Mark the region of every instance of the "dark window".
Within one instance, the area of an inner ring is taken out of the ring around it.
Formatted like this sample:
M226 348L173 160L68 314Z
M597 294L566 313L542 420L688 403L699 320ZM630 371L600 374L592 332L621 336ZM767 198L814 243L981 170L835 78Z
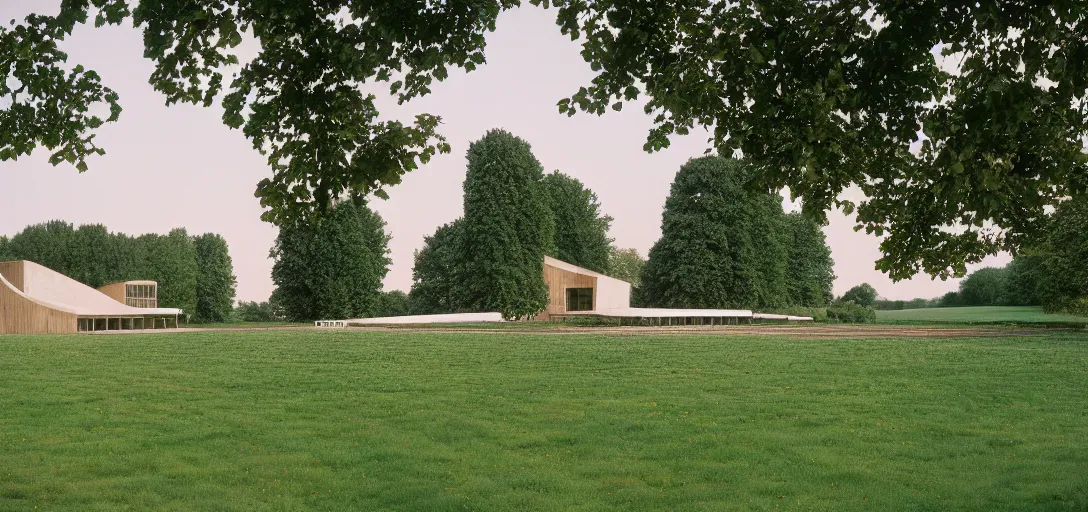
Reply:
M567 311L593 311L593 288L569 288L566 290L567 298Z

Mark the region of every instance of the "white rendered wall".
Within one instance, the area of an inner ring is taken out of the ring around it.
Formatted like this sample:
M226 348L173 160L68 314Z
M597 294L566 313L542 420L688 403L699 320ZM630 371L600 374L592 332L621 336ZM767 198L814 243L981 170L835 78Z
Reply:
M624 309L630 308L631 294L631 284L624 281L601 275L597 275L597 302L594 306L595 311L605 313L611 310Z

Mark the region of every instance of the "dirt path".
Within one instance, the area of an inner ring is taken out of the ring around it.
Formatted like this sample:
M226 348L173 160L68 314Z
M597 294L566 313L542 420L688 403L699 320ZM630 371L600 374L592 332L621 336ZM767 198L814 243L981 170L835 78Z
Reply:
M140 334L259 331L280 331L289 330L335 332L375 332L413 334L424 333L438 334L453 333L540 335L656 336L663 335L708 335L721 336L762 335L785 336L804 339L849 339L1003 337L1041 336L1053 331L1049 329L1036 329L989 327L896 326L890 325L762 325L642 327L636 326L614 327L580 327L557 325L549 326L484 328L419 326L324 328L305 326L256 327L252 328L192 328L126 331L100 331L86 334L100 335L111 334Z
M933 338L998 337L1042 336L1053 330L992 327L891 326L887 325L742 325L738 326L700 326L644 327L636 326L614 327L584 327L556 326L549 329L467 328L403 327L353 327L348 330L375 332L443 333L457 332L462 333L564 335L582 335L589 334L617 336L674 335L768 335L810 339L863 338Z

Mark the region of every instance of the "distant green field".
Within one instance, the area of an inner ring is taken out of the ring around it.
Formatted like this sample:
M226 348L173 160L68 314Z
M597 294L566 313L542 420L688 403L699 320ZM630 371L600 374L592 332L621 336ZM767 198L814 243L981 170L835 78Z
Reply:
M232 510L613 511L826 510L830 511L1013 510L1088 510L1088 332L1053 332L983 339L794 340L786 337L545 335L287 330L0 338L0 511Z
M1038 307L1012 307L989 306L979 307L932 308L891 311L877 311L878 322L886 323L907 322L987 323L1088 323L1088 318L1063 315L1048 314Z

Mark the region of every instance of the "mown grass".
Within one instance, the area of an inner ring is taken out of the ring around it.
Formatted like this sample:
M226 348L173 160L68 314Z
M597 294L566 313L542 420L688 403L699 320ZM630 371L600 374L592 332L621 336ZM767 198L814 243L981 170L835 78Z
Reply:
M889 311L877 311L877 321L883 323L927 323L994 324L1027 325L1036 324L1040 325L1053 324L1073 326L1088 324L1088 318L1065 315L1045 313L1041 307L1001 306L982 306L978 307L930 308Z
M1088 335L1078 333L1015 338L942 340L792 340L776 337L628 337L326 331L251 331L110 336L0 337L0 510L605 510L1085 510L1088 497Z

